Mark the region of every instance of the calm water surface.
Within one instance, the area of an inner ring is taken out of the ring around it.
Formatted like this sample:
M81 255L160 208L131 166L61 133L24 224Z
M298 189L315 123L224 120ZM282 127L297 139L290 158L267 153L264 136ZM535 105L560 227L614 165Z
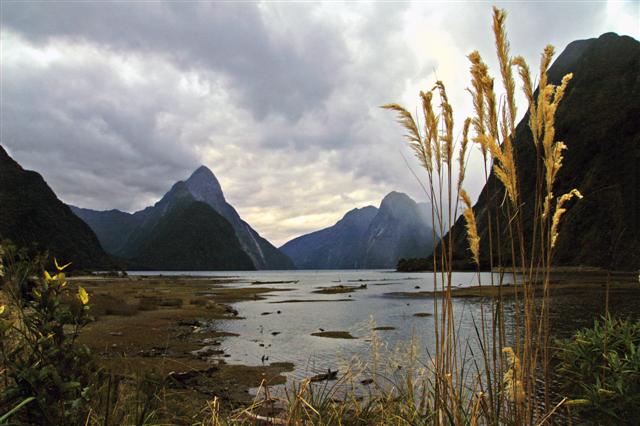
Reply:
M300 379L331 368L335 369L355 355L366 356L370 351L371 324L396 328L376 333L390 347L398 346L414 338L425 357L434 346L434 317L415 317L415 313L434 313L433 300L429 297L410 299L390 295L395 292L415 292L433 289L433 275L429 273L405 273L377 270L335 271L286 271L174 272L158 271L151 274L206 276L236 278L234 282L224 286L241 287L252 286L271 287L284 290L265 294L265 299L239 302L233 305L243 320L222 320L215 324L217 329L240 334L236 337L225 337L221 346L229 356L225 362L253 365L272 362L294 362L295 369L288 377ZM594 318L604 312L604 292L554 296L551 307L552 321L556 336L569 336L575 329L592 324ZM473 346L476 339L474 321L479 321L481 305L489 310L490 300L481 298L458 298L453 301L457 328L462 339ZM632 295L612 294L609 305L621 315L638 316L638 291ZM312 292L322 287L336 286L340 284L355 286L366 284L366 288L343 294L317 294ZM453 274L453 284L460 287L477 285L478 274L462 272ZM311 336L322 329L326 331L349 331L356 339L350 340ZM491 283L491 273L481 273L482 285ZM511 301L504 307L508 317L512 317L513 305ZM315 300L293 304L291 300ZM505 277L505 284L511 280ZM150 272L139 272L146 275Z

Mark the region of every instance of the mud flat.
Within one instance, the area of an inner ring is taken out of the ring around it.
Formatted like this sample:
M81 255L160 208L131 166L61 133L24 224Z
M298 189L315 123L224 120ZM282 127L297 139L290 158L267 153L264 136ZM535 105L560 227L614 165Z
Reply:
M612 293L628 293L640 295L640 282L638 282L638 275L634 273L619 273L608 276L602 274L574 273L564 273L554 272L550 278L550 290L552 295L562 295L588 292L599 293L608 291ZM452 287L450 296L459 298L472 297L485 297L514 296L517 292L522 293L522 285L509 284L500 286L487 285L466 287ZM385 293L385 297L394 297L418 299L445 295L443 291L411 291L406 292L393 292ZM544 289L542 282L536 282L532 284L536 293L542 293Z
M109 372L122 377L149 377L160 378L171 393L170 404L166 409L176 416L197 414L214 396L219 398L226 410L246 405L252 399L247 390L264 384L273 385L285 383L287 378L281 374L293 370L293 364L284 362L255 366L226 364L221 341L238 335L221 331L215 328L218 320L242 320L238 313L229 303L264 298L268 293L285 290L267 287L232 288L233 280L196 277L137 277L78 277L70 279L70 286L83 285L89 293L91 312L96 319L82 330L79 342L90 347L97 357L99 364Z
M321 332L317 332L311 333L312 336L328 338L343 339L356 339L356 337L352 336L349 332L345 331L319 331Z

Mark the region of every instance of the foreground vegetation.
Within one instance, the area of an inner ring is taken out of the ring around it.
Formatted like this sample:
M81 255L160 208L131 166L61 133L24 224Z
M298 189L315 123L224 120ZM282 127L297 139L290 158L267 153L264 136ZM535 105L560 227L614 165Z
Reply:
M230 288L219 288L210 279L118 277L68 279L62 270L47 275L39 262L44 258L30 259L6 244L4 259L10 264L3 270L2 313L2 368L0 418L14 424L251 424L259 423L290 424L432 424L437 422L429 408L433 403L433 366L425 363L414 341L401 348L386 348L376 332L390 328L371 325L371 350L368 359L361 359L342 367L334 382L318 375L296 384L284 394L271 388L285 379L277 373L288 367L276 365L260 367L231 366L188 357L189 352L202 348L201 339L222 338L227 334L207 329L203 317L235 318L231 307L197 296L204 287L221 295L219 300L251 299L265 291L263 287L250 286L237 293ZM638 372L637 348L640 343L640 323L607 320L577 334L575 338L556 344L560 378L569 386L560 391L569 398L562 409L562 416L582 412L603 424L614 418L618 424L637 418ZM45 330L55 329L64 318L76 319L66 323L64 338L50 339L31 346L24 336L45 336ZM474 406L461 406L460 421L473 424ZM241 390L262 384L261 390L255 399ZM47 312L50 321L33 322ZM52 402L57 403L60 410L48 409ZM68 356L61 362L63 349ZM49 296L41 297L48 287ZM38 325L27 329L25 324Z
M640 324L607 318L566 341L554 343L549 316L551 261L562 218L571 200L583 197L576 188L558 197L554 192L555 179L562 165L563 143L555 140L554 115L572 76L567 74L558 87L548 84L546 73L554 53L552 46L545 48L540 65L539 92L534 92L529 68L521 57L511 57L506 37L504 12L494 9L493 26L504 94L500 96L478 51L470 54L474 117L465 120L459 144L454 137L453 111L443 82L437 81L433 90L421 93L422 122L396 103L385 107L396 112L426 173L434 228L444 238L432 257L434 313L436 344L425 363L413 342L400 349L386 349L374 333L370 358L353 363L337 380L318 385L309 380L292 384L283 396L274 396L264 385L253 403L231 411L215 396L187 419L171 418L171 409L186 401L171 389L171 374L117 375L95 363L96 357L82 341L82 330L90 324L92 296L84 287L70 285L64 273L66 266L56 263L53 275L45 270L46 257L31 259L7 245L2 273L2 389L0 422L23 424L145 424L157 423L224 424L384 424L527 425L555 423L584 411L596 423L634 423L637 419L640 388ZM489 241L490 268L505 266L518 284L504 292L502 279L490 283L496 290L488 309L481 305L480 317L476 319L476 342L470 345L459 337L452 304L453 244L446 224L452 224L460 202L464 207L470 258L480 271L480 241L475 214L485 215L490 227L506 226L509 250L503 253L504 242ZM523 217L517 164L512 145L516 119L514 69L520 76L529 107L529 122L537 155L537 185L533 217ZM463 187L466 163L471 144L479 146L485 162L485 179L494 174L502 186L489 189L493 203L484 212L475 212ZM514 297L515 308L512 314L505 314L505 297ZM524 237L523 221L533 221L533 235ZM564 389L554 389L555 382L567 383ZM359 385L368 386L364 394Z

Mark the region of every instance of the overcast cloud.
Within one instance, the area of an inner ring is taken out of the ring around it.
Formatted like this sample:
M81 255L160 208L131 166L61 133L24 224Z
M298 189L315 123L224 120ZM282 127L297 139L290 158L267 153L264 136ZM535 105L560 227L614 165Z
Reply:
M447 84L458 125L470 111L467 54L477 48L495 70L490 23L491 3L322 3L38 2L1 1L1 143L23 167L39 171L62 200L81 207L135 211L155 202L178 180L186 178L201 163L213 169L228 199L257 231L278 245L297 235L331 225L351 208L375 204L391 189L406 192L419 201L426 199L403 158L420 175L419 169L401 139L402 132L389 112L378 109L381 104L397 101L414 110L419 89L430 89L438 78ZM524 55L534 69L545 43L553 43L559 52L572 40L596 37L609 30L639 38L640 18L638 2L498 3L509 11L508 27L513 53ZM477 195L482 187L476 157L471 159L470 193Z

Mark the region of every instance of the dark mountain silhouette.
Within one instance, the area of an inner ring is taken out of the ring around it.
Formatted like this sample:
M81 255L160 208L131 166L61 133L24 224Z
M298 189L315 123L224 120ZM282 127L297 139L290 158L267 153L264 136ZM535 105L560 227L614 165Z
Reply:
M296 267L302 269L351 269L358 268L361 262L361 247L363 238L373 219L378 212L378 208L371 206L350 210L342 219L332 226L294 239L284 245L279 249L293 260Z
M145 253L145 245L152 239L161 221L166 227L165 217L175 205L197 201L209 206L210 210L222 217L224 221L229 223L242 250L251 260L253 267L247 268L244 262L244 256L238 259L239 263L236 268L225 266L221 269L288 269L294 268L292 262L258 234L245 222L241 219L233 207L226 202L219 183L211 171L202 165L185 181L179 181L154 205L132 214L117 210L101 211L72 207L73 211L91 226L107 251L113 255L126 259L150 259ZM194 240L191 244L187 238L181 238L180 243L185 256L191 255L197 257L194 249L197 245ZM199 213L201 219L203 211L199 209L180 209L181 214ZM195 266L189 267L185 257L185 261L180 260L181 269L202 269ZM217 238L226 238L226 236L215 234L207 235L212 245ZM200 224L193 217L194 226ZM203 233L212 228L202 229ZM213 245L208 248L213 252ZM218 227L219 232L224 228ZM154 263L158 268L162 266Z
M62 202L58 198L44 180L41 175L33 171L25 170L9 156L2 146L0 146L0 239L8 239L19 246L41 251L48 250L49 254L62 262L73 262L71 267L78 269L107 269L114 265L102 248L96 236L90 228L81 220Z
M630 37L607 33L598 38L572 42L556 60L549 71L549 81L558 85L564 75L571 72L573 77L556 114L556 140L564 141L567 146L562 167L557 178L554 192L557 196L577 187L585 199L571 202L568 210L562 218L553 262L554 266L590 266L622 270L639 270L640 263L640 43ZM530 247L536 168L535 151L526 115L516 129L515 145L522 200L522 209L525 246ZM495 176L491 176L474 207L481 239L481 261L484 267L489 267L488 229L486 211L500 205L504 194ZM459 218L452 230L456 268L470 267L464 219ZM399 265L400 270L428 269L431 262L426 259L420 262L415 260ZM506 230L496 230L494 241L499 234L504 244L501 252L510 254L510 248L506 246ZM488 189L492 187L498 189L491 198Z
M242 220L237 212L226 200L220 185L212 171L205 166L201 166L185 182L189 191L196 200L206 203L229 221L233 227L244 250L252 259L257 269L293 269L293 264L290 259L265 239L260 236L249 224Z
M135 264L140 265L146 268L171 270L251 270L255 269L253 262L243 250L230 223L209 206L204 203L185 197L178 200L170 206L166 214L161 217L145 238L141 239L136 257L132 259Z
M394 267L398 260L405 257L414 257L431 252L433 235L427 211L406 195L398 192L391 192L383 200L379 209L371 206L351 210L333 226L293 239L281 247L282 251L290 257L299 269L336 269L387 268Z
M419 205L404 193L392 192L382 200L378 213L374 218L366 233L363 243L361 268L394 268L399 259L411 257L425 253L431 253L433 246L433 232L426 207L421 209Z

